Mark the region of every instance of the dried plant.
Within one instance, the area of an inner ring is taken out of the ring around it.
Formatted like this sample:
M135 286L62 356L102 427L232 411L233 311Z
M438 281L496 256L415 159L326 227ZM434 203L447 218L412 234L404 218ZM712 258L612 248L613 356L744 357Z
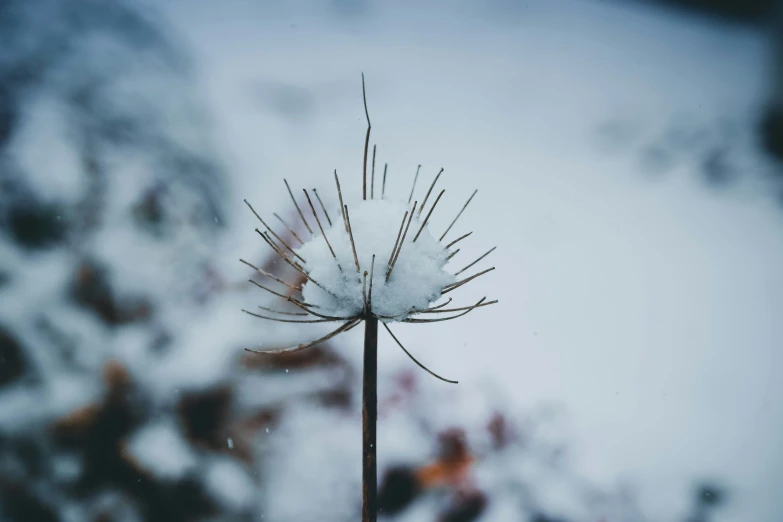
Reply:
M334 175L340 214L334 221L316 190L303 190L306 203L300 206L286 179L286 188L307 233L303 240L286 221L274 214L301 246L293 248L244 200L264 228L255 230L265 243L288 265L298 272L304 282L301 286L289 283L244 260L239 261L286 288L278 291L252 280L252 284L293 305L298 311L275 310L265 307L259 309L273 315L242 310L251 316L282 323L315 323L340 322L340 326L320 338L291 347L267 351L245 349L250 352L268 355L291 353L315 346L365 322L363 378L363 493L362 518L364 522L377 520L376 439L377 397L377 336L379 321L399 347L419 366L443 382L458 383L437 375L415 359L390 329L389 323L399 322L423 324L451 320L463 316L475 309L497 303L483 298L472 305L449 307L452 297L439 304L435 304L442 297L495 269L491 267L461 279L457 277L481 261L493 251L494 247L474 261L451 274L444 268L459 250L450 249L473 233L469 232L444 245L444 240L474 197L474 192L438 239L429 232L428 223L445 190L441 190L425 213L426 206L443 171L437 172L420 205L417 200L410 205L419 175L420 165L416 173L407 203L395 203L386 198L387 165L385 165L378 199L375 188L375 146L368 187L367 164L371 127L363 75L362 88L367 125L363 161L362 197L352 218L344 198L337 171Z

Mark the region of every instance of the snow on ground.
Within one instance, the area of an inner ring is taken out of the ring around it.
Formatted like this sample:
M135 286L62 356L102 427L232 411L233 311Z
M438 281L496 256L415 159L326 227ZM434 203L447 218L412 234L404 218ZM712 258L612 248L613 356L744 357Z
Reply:
M501 305L443 325L410 325L397 332L409 349L440 373L467 382L490 382L522 407L553 399L566 404L582 470L603 482L625 477L640 483L643 503L652 517L664 519L676 510L684 487L701 475L725 477L735 493L726 520L773 520L783 512L776 485L783 481L783 394L775 376L783 361L780 342L783 326L775 317L783 305L783 217L752 143L750 123L762 100L764 49L761 33L636 5L538 0L521 3L346 3L343 12L305 2L270 4L238 0L227 2L173 2L166 5L173 30L185 36L195 55L203 95L216 110L215 132L235 174L229 237L220 248L223 265L244 276L244 268L234 261L258 241L241 199L246 198L266 212L285 210L283 176L298 190L314 187L326 195L337 167L345 191L361 191L361 156L365 129L359 72L364 71L379 163L390 162L387 192L405 199L418 163L425 183L443 166L449 189L432 219L435 230L445 227L476 186L480 190L455 233L477 229L459 255L467 263L494 244L497 270L463 289L464 305L488 294ZM657 140L682 124L687 131L711 133L726 120L740 130L728 138L730 160L743 174L725 190L705 185L700 144L679 151L663 173L649 169ZM379 355L382 372L411 363L385 338ZM606 128L624 129L606 148ZM425 390L445 385L432 380Z

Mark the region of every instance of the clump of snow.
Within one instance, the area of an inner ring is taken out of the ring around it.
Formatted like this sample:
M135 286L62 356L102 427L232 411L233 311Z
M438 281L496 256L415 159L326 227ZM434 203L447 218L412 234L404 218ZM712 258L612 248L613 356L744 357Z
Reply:
M167 480L177 480L193 469L197 464L197 457L172 422L160 422L147 425L133 435L128 444L128 451L143 468L150 471L154 476Z
M361 437L353 416L335 416L330 412L313 404L298 404L289 408L279 428L269 436L264 447L264 464L261 489L264 496L264 512L267 519L294 522L340 522L359 519L361 507L361 468L355 464L361 447Z
M250 476L240 463L228 458L218 458L210 465L204 477L206 487L219 502L225 506L238 511L246 509L252 505L256 494L256 489Z
M430 233L427 226L416 239L426 214L415 213L388 282L386 276L390 258L406 211L410 211L411 205L385 200L365 200L348 208L350 223L360 269L358 274L352 246L340 213L333 217L333 225L324 230L336 256L336 260L317 227L311 213L308 217L315 235L296 252L306 261L304 266L311 278L323 286L326 290L309 281L304 285L303 296L306 302L318 306L320 314L351 318L361 313L364 306L364 272L373 273L372 283L371 310L377 317L402 320L414 309L424 309L440 297L443 286L455 281L453 276L444 270L449 253ZM366 287L369 293L370 279L368 274ZM374 271L370 268L375 254ZM327 225L326 221L321 215L322 225Z

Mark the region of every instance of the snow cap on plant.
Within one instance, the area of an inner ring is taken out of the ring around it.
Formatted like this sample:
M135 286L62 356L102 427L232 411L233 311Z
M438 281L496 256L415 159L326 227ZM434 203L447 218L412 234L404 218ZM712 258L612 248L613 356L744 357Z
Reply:
M373 147L372 166L368 185L367 160L371 127L362 75L365 113L368 125L364 149L362 200L348 206L336 170L333 177L340 208L330 213L314 188L311 192L305 188L298 202L287 180L285 186L306 232L304 239L278 216L299 246L290 245L245 201L262 226L256 230L266 244L303 277L302 287L288 283L246 261L241 261L266 277L284 286L287 290L275 290L253 280L249 282L299 308L295 313L260 307L265 313L245 312L253 316L273 321L295 323L340 322L340 326L323 337L291 347L269 351L247 350L254 353L275 354L295 352L328 340L368 319L380 321L397 343L419 366L432 373L412 357L390 330L388 324L393 322L428 323L456 319L477 308L496 303L485 298L465 306L449 307L452 292L495 268L491 267L466 276L461 275L493 252L493 248L460 270L451 273L446 266L459 249L454 247L473 233L468 232L452 240L447 236L477 192L473 193L444 232L433 234L427 224L446 190L435 191L444 169L437 173L425 193L414 199L420 166L416 172L407 202L390 200L386 196L386 167L378 190L375 186L375 147ZM435 305L444 296L446 301Z

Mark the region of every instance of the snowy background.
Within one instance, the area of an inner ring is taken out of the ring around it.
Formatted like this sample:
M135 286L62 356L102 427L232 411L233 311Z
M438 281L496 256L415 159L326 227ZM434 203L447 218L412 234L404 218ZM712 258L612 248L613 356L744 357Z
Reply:
M326 331L317 325L269 325L239 311L271 300L244 281L252 275L240 256L276 270L242 198L267 215L293 216L282 177L297 189L315 187L333 201L332 170L339 169L344 189L359 192L365 125L359 75L364 72L379 164L389 162L387 194L406 200L417 165L421 164L420 191L443 166L446 194L432 220L443 230L475 188L480 189L455 233L474 231L459 255L467 263L494 245L492 272L464 289L462 306L486 295L501 303L451 323L401 326L395 332L421 362L461 384L456 388L425 375L383 334L380 343L379 469L417 469L435 462L453 468L444 483L428 486L394 517L404 521L770 521L783 517L783 390L780 385L783 291L783 168L758 145L757 126L770 93L768 33L759 25L641 2L563 1L275 2L183 0L155 4L8 0L0 8L0 377L0 512L7 520L248 520L340 522L359 519L360 329L309 355L276 361L247 358L242 347L277 347L312 339ZM454 437L467 442L456 458L446 450Z

